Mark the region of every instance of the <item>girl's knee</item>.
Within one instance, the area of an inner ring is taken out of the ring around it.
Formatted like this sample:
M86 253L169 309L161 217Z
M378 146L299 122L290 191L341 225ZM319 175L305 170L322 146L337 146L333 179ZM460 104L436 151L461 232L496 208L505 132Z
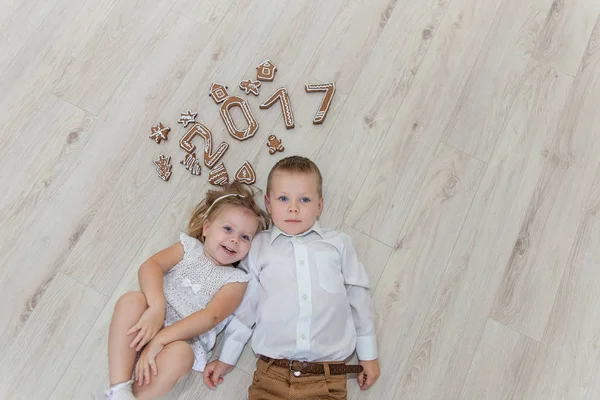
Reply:
M176 381L187 375L191 371L194 361L194 354L190 345L184 341L176 341L167 345L163 350L167 362L173 366L172 371L173 377Z
M142 292L128 292L121 296L115 305L115 311L121 310L126 311L134 311L143 312L147 308L147 304L145 296Z

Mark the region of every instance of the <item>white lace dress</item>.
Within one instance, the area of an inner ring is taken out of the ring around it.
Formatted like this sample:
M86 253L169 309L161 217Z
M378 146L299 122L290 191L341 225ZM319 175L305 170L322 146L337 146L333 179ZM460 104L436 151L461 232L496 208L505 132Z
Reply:
M181 233L180 239L184 249L183 259L170 270L164 277L164 292L166 300L166 317L164 325L166 327L190 315L199 310L204 309L209 302L222 286L231 282L247 282L250 278L243 270L228 266L218 266L205 256L203 244L197 239ZM195 355L193 369L202 372L211 356L211 352L215 344L216 336L227 324L232 317L228 317L212 329L188 341L192 348Z

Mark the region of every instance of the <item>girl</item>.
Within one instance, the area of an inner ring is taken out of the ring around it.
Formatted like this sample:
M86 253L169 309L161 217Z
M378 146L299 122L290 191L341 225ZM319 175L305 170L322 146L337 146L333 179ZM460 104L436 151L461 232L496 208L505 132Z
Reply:
M116 304L110 327L108 348L110 388L105 392L107 399L129 399L155 397L164 394L173 388L179 379L187 375L190 370L203 371L215 342L216 335L224 328L243 297L250 276L235 267L248 253L252 239L257 232L268 228L270 218L256 203L250 190L238 183L233 183L218 191L208 191L206 198L194 210L189 223L189 235L181 233L179 242L157 253L142 264L138 274L141 292L130 292L123 295Z

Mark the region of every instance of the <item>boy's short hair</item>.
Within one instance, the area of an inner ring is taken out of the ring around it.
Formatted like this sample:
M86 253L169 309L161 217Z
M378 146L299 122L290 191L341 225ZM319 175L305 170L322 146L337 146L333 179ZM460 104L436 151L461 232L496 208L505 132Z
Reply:
M275 171L297 172L310 174L313 173L317 176L317 188L319 196L322 197L322 176L320 171L316 164L311 160L305 157L299 156L291 156L282 159L274 165L269 174L267 184L267 195L270 194L272 178Z

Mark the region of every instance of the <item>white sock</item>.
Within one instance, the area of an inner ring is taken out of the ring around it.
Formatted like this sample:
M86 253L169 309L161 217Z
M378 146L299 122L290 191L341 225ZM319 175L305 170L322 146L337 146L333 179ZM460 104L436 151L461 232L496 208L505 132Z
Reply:
M105 391L105 395L107 400L134 400L136 399L132 391L133 379L128 381L119 383L114 385L110 387Z

